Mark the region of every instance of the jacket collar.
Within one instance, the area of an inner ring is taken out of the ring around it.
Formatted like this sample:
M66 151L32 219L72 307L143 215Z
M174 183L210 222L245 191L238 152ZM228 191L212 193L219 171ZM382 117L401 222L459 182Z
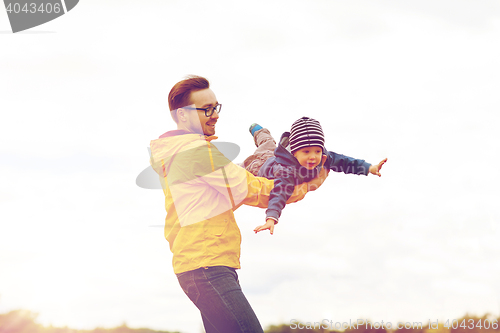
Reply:
M160 138L165 138L182 135L189 134L197 134L181 129L177 129L179 130L173 130L166 132L159 137ZM218 138L217 136L209 136L205 135L205 139L208 141L210 141L214 140Z
M185 130L173 130L171 131L166 132L159 137L159 138L163 138L175 136L187 134L194 134Z

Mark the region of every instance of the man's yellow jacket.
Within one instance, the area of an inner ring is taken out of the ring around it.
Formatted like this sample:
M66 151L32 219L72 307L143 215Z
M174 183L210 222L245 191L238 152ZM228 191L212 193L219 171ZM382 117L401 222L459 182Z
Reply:
M159 175L165 197L166 218L164 231L173 255L173 267L176 274L203 267L224 266L240 268L240 253L241 235L234 216L233 211L243 204L264 208L267 207L270 192L274 186L274 182L265 178L256 177L225 157L210 141L217 137L207 137L203 135L177 130L165 133L158 139L151 141L151 165ZM307 191L307 184L296 190L288 202L294 202L302 199Z

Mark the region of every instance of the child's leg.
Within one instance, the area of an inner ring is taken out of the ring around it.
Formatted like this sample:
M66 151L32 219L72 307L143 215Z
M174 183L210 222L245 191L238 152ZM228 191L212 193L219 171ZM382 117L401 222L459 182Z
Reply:
M247 158L244 162L245 169L255 175L257 175L260 169L267 159L273 156L276 148L276 143L270 133L266 128L262 128L254 133L254 140L257 146L257 148L253 154Z
M264 128L255 133L254 138L257 148L254 153L255 154L262 154L267 151L271 151L273 153L277 146L275 141L268 129Z

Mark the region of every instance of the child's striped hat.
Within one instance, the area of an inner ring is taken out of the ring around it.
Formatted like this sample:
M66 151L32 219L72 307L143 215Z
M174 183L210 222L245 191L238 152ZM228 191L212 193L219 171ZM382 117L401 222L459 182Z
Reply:
M290 135L289 139L290 143L290 148L293 155L297 150L305 147L312 146L320 146L322 149L324 146L324 136L321 125L317 120L310 118L306 117L302 117L293 123L290 131Z

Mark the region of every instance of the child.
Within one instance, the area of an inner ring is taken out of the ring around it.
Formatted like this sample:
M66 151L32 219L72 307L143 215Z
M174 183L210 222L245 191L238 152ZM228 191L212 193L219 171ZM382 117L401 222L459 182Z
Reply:
M317 176L323 167L327 169L348 174L366 175L370 173L381 177L380 171L387 158L376 165L372 165L362 160L356 159L326 150L324 146L324 136L320 123L315 119L304 117L293 123L290 132L283 133L278 148L269 131L257 124L252 124L249 130L254 137L257 148L254 154L249 157L244 161L244 165L247 170L257 176L275 180L273 189L270 196L268 207L266 211L266 223L254 229L255 233L269 229L273 235L274 226L278 221L282 211L296 184L309 181Z

